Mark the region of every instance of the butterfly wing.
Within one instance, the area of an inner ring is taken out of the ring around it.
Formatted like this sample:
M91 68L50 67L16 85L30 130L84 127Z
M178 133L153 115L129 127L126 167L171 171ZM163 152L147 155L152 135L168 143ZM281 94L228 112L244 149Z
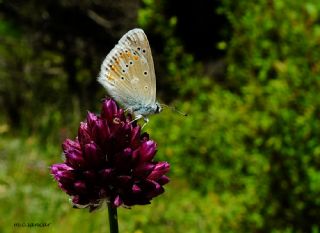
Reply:
M156 80L151 50L146 35L142 29L133 29L128 32L120 39L118 43L107 56L103 62L98 80L106 89L111 96L118 102L128 108L134 108L137 106L147 106L155 103L156 99Z

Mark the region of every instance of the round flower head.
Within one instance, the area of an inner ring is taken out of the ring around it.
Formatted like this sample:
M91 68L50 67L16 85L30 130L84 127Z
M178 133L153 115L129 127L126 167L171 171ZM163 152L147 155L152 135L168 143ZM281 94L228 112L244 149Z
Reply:
M67 139L63 142L62 146L65 157L65 163L51 165L51 171L60 188L65 192L72 197L73 204L77 207L88 207L91 211L98 208L105 199L116 207L123 205L127 206L149 204L152 198L157 196L164 192L163 185L169 182L168 177L164 175L169 171L170 165L166 162L157 162L153 161L156 151L157 146L155 142L149 139L149 135L146 133L141 134L141 127L134 122L132 123L131 115L125 116L123 109L119 108L112 99L105 99L102 105L101 116L88 112L86 122L81 122L78 132L78 137L74 140Z

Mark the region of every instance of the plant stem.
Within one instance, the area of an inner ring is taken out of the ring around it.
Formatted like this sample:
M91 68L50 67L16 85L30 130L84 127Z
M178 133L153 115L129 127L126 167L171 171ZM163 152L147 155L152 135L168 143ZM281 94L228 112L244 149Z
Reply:
M117 233L119 232L118 227L117 209L117 207L113 207L111 202L110 204L108 201L108 205L109 221L110 229L110 233Z

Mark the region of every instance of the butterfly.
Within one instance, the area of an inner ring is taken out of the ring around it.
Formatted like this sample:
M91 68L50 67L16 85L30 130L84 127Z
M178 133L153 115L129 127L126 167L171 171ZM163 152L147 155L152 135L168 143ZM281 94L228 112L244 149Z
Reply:
M142 118L145 120L145 124L149 121L147 115L158 113L162 110L160 103L156 99L156 79L152 55L148 40L146 35L142 29L137 28L129 31L124 35L106 57L102 63L98 81L107 91L110 96L118 103L124 107L126 111L134 114L136 121Z

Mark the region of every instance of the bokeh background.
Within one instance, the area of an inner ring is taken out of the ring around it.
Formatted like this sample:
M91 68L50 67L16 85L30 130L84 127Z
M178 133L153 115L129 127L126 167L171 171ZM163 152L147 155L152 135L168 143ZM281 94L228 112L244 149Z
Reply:
M295 1L289 0L216 0L180 1L158 0L84 0L78 1L0 0L0 228L0 232L108 232L106 208L93 213L72 208L65 193L59 190L49 173L49 165L62 161L61 143L66 137L75 138L80 121L85 119L87 111L99 112L100 101L107 93L96 81L101 62L123 34L134 27L143 27L149 39L154 57L157 77L157 92L159 100L189 114L186 118L167 109L152 118L145 129L158 144L157 159L171 162L171 182L167 185L165 194L153 200L151 205L118 210L121 233L241 233L320 232L320 16L320 2L316 0ZM14 227L14 223L50 223L50 227Z

